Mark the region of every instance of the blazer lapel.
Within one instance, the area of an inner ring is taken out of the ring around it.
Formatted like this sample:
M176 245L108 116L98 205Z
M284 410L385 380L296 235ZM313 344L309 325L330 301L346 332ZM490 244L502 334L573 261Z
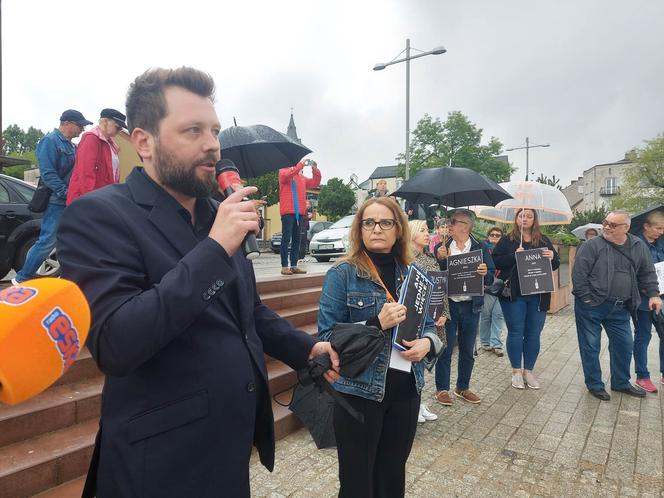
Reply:
M198 242L191 228L183 218L177 214L174 216L172 204L169 206L171 199L165 197L158 187L146 175L142 168L136 167L129 176L126 182L135 200L139 204L151 207L148 219L172 246L183 256L193 249Z

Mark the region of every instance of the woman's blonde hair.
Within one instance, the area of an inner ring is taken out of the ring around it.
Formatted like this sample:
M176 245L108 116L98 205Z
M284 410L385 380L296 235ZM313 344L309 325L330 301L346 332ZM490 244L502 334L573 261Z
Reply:
M397 236L394 248L396 257L398 261L402 266L406 266L413 261L412 252L410 248L411 235L407 218L405 213L393 198L389 197L376 197L367 199L359 208L352 222L349 234L349 245L348 254L342 260L355 266L363 272L370 274L369 268L364 255L366 250L362 237L362 228L361 223L366 209L373 204L379 204L388 208L393 214L395 221L395 225L391 230L397 230Z
M427 230L428 232L428 227L426 221L427 220L412 220L408 222L408 224L410 231L410 239L411 243L415 238L418 232L420 232L423 226L427 226Z

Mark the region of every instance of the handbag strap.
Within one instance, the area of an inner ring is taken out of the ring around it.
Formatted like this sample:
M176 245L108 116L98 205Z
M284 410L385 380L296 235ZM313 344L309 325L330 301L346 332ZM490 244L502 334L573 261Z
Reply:
M613 248L614 249L626 258L630 263L636 275L637 272L636 265L631 257L616 245L608 241L602 236L598 237L605 242L608 246Z

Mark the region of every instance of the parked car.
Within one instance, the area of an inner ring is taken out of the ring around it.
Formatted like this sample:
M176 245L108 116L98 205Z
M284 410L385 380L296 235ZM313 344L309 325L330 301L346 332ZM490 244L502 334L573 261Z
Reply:
M36 187L15 178L0 174L0 279L6 275L11 269L17 270L23 266L27 253L39 236L41 224L42 213L34 213L28 210L27 206L33 195ZM54 250L37 272L41 276L56 276L60 274L60 266Z
M272 235L270 243L271 250L276 254L280 253L280 249L282 236L282 232L277 232Z
M333 257L337 257L346 255L348 242L348 236L354 215L349 215L336 222L326 229L323 230L313 236L309 246L311 255L319 262L327 262Z
M309 253L309 245L311 240L314 235L327 228L331 226L333 223L329 221L316 220L314 221L310 221L310 225L309 229L307 233L307 240L305 249L305 253ZM280 249L282 236L282 232L278 232L273 234L271 238L270 244L272 251L276 254L280 253Z

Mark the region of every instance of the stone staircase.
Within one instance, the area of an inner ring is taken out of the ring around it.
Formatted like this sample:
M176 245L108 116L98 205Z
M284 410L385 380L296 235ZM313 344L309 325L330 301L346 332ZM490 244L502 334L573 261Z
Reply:
M72 498L80 496L92 452L99 418L103 378L86 348L67 373L53 386L38 396L17 406L0 405L0 498L19 498L37 495L43 498ZM287 319L296 327L312 335L316 333L318 306L324 274L296 276L258 279L258 289L263 303ZM266 356L270 393L282 402L288 404L296 379L295 372L282 362ZM280 439L302 426L299 420L286 408L273 401L276 437Z

